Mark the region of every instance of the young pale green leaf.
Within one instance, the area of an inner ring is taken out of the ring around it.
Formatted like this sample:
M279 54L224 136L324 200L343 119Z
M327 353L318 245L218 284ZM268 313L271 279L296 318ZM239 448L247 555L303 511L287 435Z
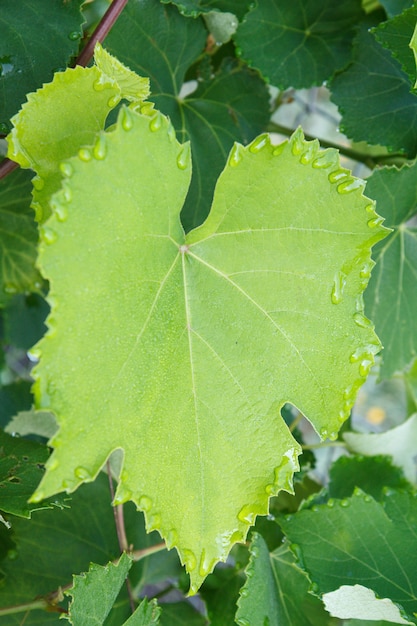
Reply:
M124 462L115 503L132 499L146 515L148 529L158 529L170 547L175 545L191 576L194 592L219 560L225 560L233 544L244 539L257 514L267 514L269 497L282 489L290 491L300 449L280 416L280 408L289 401L306 414L322 437L336 437L374 360L380 344L363 312L362 296L372 265L369 247L386 234L371 202L362 195L363 183L341 167L335 150L319 151L318 142L305 142L300 131L279 147L270 146L268 135L261 136L246 148L236 144L218 182L210 216L202 226L185 236L178 218L191 177L189 144L180 145L167 119L158 112L150 116L122 108L115 131L100 135L91 162L76 157L66 164L67 176L62 191L53 198L56 212L42 229L40 264L51 285L49 331L37 347L41 360L35 371L37 407L55 410L61 430L50 442L54 449L45 478L33 497L34 501L63 490L72 491L82 482L93 480L111 451L123 448ZM186 504L185 516L177 502Z
M330 86L332 98L342 114L341 130L354 141L365 141L371 144L380 144L394 150L404 151L411 159L417 153L417 95L410 93L411 85L408 77L403 71L398 61L393 58L390 52L378 43L373 35L368 29L371 24L364 23L354 46L353 61L349 67L331 80Z
M240 626L263 626L267 624L283 626L332 626L336 621L328 615L320 601L309 593L310 581L304 572L296 565L295 560L287 545L282 546L271 553L261 535L254 532L250 550L251 556L249 564L246 570L247 581L241 591L236 616L236 623Z
M53 413L44 411L37 411L33 410L27 411L22 411L12 418L5 428L5 432L10 434L15 433L22 436L35 434L50 439L56 432L58 427Z
M2 0L0 26L0 99L1 103L0 132L7 133L10 128L9 118L17 112L24 101L26 94L40 87L43 82L51 80L54 72L66 66L72 56L76 54L82 34L83 19L80 10L83 0L74 0L70 2L63 2L59 0Z
M398 426L383 433L375 434L344 433L343 437L352 451L365 455L376 455L381 454L391 456L395 465L402 468L404 474L411 483L417 484L416 446L417 438L417 413Z
M413 53L410 48L410 44L417 20L417 7L412 7L399 15L387 21L380 24L373 32L377 40L386 48L390 50L394 58L398 60L404 71L409 77L411 84L416 83L416 66Z
M249 12L239 27L234 39L241 55L251 67L257 68L268 81L280 88L303 88L321 84L349 63L357 24L363 15L360 0L345 0L341 2L330 0L318 0L306 3L302 0L271 0L267 2L259 2L253 10Z
M59 168L60 162L80 152L81 156L86 160L93 157L84 146L92 143L98 131L103 130L108 113L124 98L138 102L149 93L148 80L141 78L113 58L98 44L95 50L96 65L90 68L79 67L56 73L53 80L34 93L28 94L26 103L12 120L14 127L8 138L9 147L8 156L25 168L32 168L38 174L33 180L34 189L32 205L36 212L37 221L42 222L51 214L49 203L51 196L61 185L62 176L66 172ZM96 146L96 151L100 152L100 147Z
M416 71L417 59L417 25L416 23L411 40L409 44L414 56L414 67L413 76L415 77L417 73ZM414 89L416 89L417 83L417 78L414 83Z
M113 606L121 588L125 581L132 564L132 559L124 552L117 564L109 563L102 567L91 562L88 573L73 576L73 586L65 593L72 598L69 606L67 618L73 626L96 626L104 623Z
M31 176L29 172L15 171L0 182L0 306L4 306L12 293L32 291L40 289L40 276L38 271L35 267L36 253L38 234L32 210L30 209L31 193Z
M343 585L359 584L373 590L378 597L391 599L399 608L404 619L416 624L417 594L416 561L415 556L417 545L417 495L412 493L390 490L386 491L383 503L378 503L369 495L357 490L352 497L338 501L330 500L327 504L314 506L312 510L304 510L279 522L292 545L292 549L311 579L315 593L321 595L338 589Z
M202 223L209 213L216 181L225 165L227 156L235 140L247 144L266 128L270 116L269 105L269 93L266 86L257 74L235 60L227 59L215 71L210 67L207 77L199 76L196 90L184 98L181 92L187 71L202 55L208 34L202 19L187 19L181 16L175 7L163 5L152 0L128 4L107 38L106 45L111 52L138 72L150 76L153 100L160 111L169 116L180 141L191 140L193 160L193 175L181 216L182 223L186 231Z
M379 375L383 378L389 378L397 371L402 371L410 365L417 355L417 326L414 312L417 306L417 280L415 271L417 255L417 230L410 220L415 215L417 206L417 192L415 183L417 172L417 162L398 169L385 167L374 171L367 181L367 192L377 203L378 211L385 219L386 226L393 228L394 232L385 241L375 246L374 257L377 264L365 295L366 312L373 320L384 347Z

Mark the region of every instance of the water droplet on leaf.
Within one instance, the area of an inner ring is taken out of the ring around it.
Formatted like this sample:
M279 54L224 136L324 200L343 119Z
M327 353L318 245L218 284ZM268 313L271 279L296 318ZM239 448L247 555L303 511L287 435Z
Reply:
M331 172L330 172L328 176L329 182L333 183L340 182L347 178L350 180L349 174L348 170L342 169L337 169Z
M115 96L110 97L108 101L107 102L108 107L110 108L114 108L120 102L121 98L122 97L118 94L113 95Z
M68 216L68 212L66 207L62 205L58 204L56 204L54 208L54 213L59 222L64 222L67 220Z
M179 169L184 170L188 168L186 167L189 167L191 160L191 155L190 144L188 143L184 144L177 157L177 165Z
M153 503L152 499L149 497L145 495L144 495L140 497L138 504L140 509L144 511L144 512L148 512L152 509Z
M188 549L184 549L183 552L183 558L184 564L189 572L190 572L196 569L197 564L197 560L195 555L192 551Z
M42 226L40 229L40 237L43 242L48 245L50 245L54 243L57 239L57 235L55 231L48 227Z
M338 304L342 301L343 297L343 293L346 282L346 275L342 271L338 271L335 275L331 295L331 300L333 304Z
M350 193L356 190L360 189L364 190L365 182L360 179L347 178L347 180L339 184L337 188L338 193L345 194Z
M376 216L375 218L370 219L367 223L368 227L372 229L376 228L382 225L384 221L384 218L380 216Z
M373 324L364 314L360 312L356 312L353 317L355 324L362 328L373 328Z
M125 107L122 111L121 116L121 120L122 128L126 131L130 131L133 127L133 118L131 113L129 109Z
M106 137L102 133L97 140L94 146L93 151L94 158L97 160L104 160L106 156L107 152Z
M68 38L72 41L75 41L81 38L81 33L77 31L73 31L68 34Z
M255 154L259 152L268 145L270 145L270 139L268 134L264 133L259 136L252 141L249 145L249 150L250 152Z
M91 161L92 157L92 154L90 150L86 148L82 148L78 151L78 155L81 161L87 162Z
M242 145L238 143L235 143L232 148L229 156L228 163L231 167L234 167L238 165L242 160L244 152L244 149Z
M71 164L66 162L61 162L59 168L62 174L66 177L71 177L73 173L73 168Z
M163 117L161 113L158 111L152 119L150 120L149 125L151 132L156 132L162 128L163 121Z
M92 476L89 470L82 466L79 466L75 468L74 473L76 477L77 478L81 480L88 480L92 478Z

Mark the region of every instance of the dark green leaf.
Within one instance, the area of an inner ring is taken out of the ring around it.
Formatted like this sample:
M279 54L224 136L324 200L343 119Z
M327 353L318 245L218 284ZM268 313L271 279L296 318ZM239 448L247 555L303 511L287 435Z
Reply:
M44 321L49 311L49 307L44 298L37 294L33 293L27 295L21 294L17 294L10 300L5 308L4 314L5 336L6 343L14 345L15 347L27 350L33 346L42 337L46 330Z
M384 47L389 49L394 58L398 60L404 71L408 76L412 85L414 85L416 78L416 65L413 52L410 47L410 42L413 34L417 19L417 7L413 7L405 11L396 17L380 24L373 32L376 38Z
M49 449L44 445L18 437L13 437L0 430L0 510L17 516L30 518L33 511L54 506L63 506L64 498L60 497L49 498L39 504L28 504L28 500L42 477L44 470L44 464L49 456Z
M384 8L388 16L388 17L392 17L400 13L404 10L410 8L413 4L413 0L379 0L380 3Z
M38 289L40 285L40 277L38 272L35 268L36 250L38 234L33 211L30 207L32 186L31 181L32 173L28 171L16 170L0 181L0 306L5 304L10 294Z
M417 305L417 229L409 223L416 211L417 203L417 189L416 185L417 163L398 168L384 168L377 170L368 178L366 191L369 196L377 201L378 213L385 218L385 225L395 230L384 242L376 244L373 255L376 262L367 290L364 295L366 311L375 324L376 330L384 346L380 371L380 378L389 378L397 371L404 370L417 355L417 328L415 312Z
M356 32L356 26L362 15L361 2L357 0L344 0L337 2L333 0L319 0L307 3L303 0L271 0L267 2L259 2L253 11L248 14L240 26L234 38L242 56L250 66L259 70L268 81L282 89L290 87L301 88L319 85L333 75L335 71L345 67L351 59L352 42Z
M245 580L242 564L236 560L236 567L228 567L218 566L211 575L207 578L206 582L200 590L200 593L207 607L207 612L210 622L210 626L224 626L229 624L233 625L237 607L236 605L239 595L239 591ZM240 546L240 552L248 550ZM235 559L237 556L237 550L235 547L234 552Z
M410 157L417 153L417 96L410 92L411 85L407 75L403 72L399 63L392 57L391 53L380 45L368 30L369 25L365 22L355 43L352 64L331 81L332 100L337 104L342 115L341 129L353 140L383 145L393 150L405 151Z
M162 605L162 610L160 620L160 626L208 626L208 622L206 618L195 610L190 604L182 602L167 604Z
M72 56L76 54L81 36L83 19L79 9L84 0L73 0L66 2L58 0L2 0L0 20L0 130L5 133L10 127L9 118L18 111L27 93L35 90L52 78L54 71L66 66Z
M186 231L200 224L208 214L216 181L226 162L227 156L235 140L247 144L266 127L269 117L269 96L266 87L256 74L234 61L225 60L217 72L199 83L196 90L184 99L179 94L187 71L197 60L203 51L207 34L202 19L193 20L182 17L176 8L146 0L129 3L104 43L109 51L141 75L150 76L151 82L152 99L163 113L169 115L181 142L191 139L193 160L193 176L181 217Z
M28 410L32 407L33 398L31 392L31 383L27 381L19 381L8 385L0 386L0 427L6 426L10 419L20 411Z
M249 9L252 3L250 0L160 0L166 4L175 4L183 15L188 16L195 17L200 14L215 11L229 12L235 14L240 20Z
M270 553L261 535L254 533L251 549L251 558L246 571L247 581L241 591L236 618L236 622L241 626L261 626L267 625L292 626L329 626L336 623L326 612L321 602L316 598L308 593L310 584L307 575L295 564L295 559L286 544Z
M158 606L156 600L153 600L149 603L145 597L138 607L135 612L122 626L160 626L159 618L161 609Z
M402 609L406 618L416 624L414 614L417 609L416 551L417 547L417 495L406 492L386 491L383 503L378 503L370 496L358 490L351 498L335 501L331 500L326 504L316 506L279 521L292 546L293 550L312 581L314 590L320 594L336 590L341 586L359 584L371 589L381 598L389 598Z

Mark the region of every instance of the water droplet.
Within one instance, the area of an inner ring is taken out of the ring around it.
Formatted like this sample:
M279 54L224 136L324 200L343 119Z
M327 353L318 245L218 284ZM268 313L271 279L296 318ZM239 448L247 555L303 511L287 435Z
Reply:
M288 145L288 141L285 141L280 144L276 146L274 146L273 152L273 156L277 156L281 155L287 146Z
M335 500L332 498L330 498L327 503L327 507L330 508L334 508L335 504Z
M360 271L360 277L363 278L369 279L371 275L372 267L373 269L373 264L371 263L366 263Z
M368 375L374 363L374 359L372 354L372 358L367 358L363 360L360 364L359 369L359 373L361 377L366 378Z
M320 428L320 435L322 439L326 439L328 436L328 430L326 428L322 428L321 430Z
M32 495L30 499L32 503L37 503L41 502L44 498L44 493L42 490L38 490L40 491L37 491Z
M121 117L121 122L123 130L128 131L132 129L133 127L133 117L131 112L128 108L124 107L122 110Z
M211 559L211 560L206 557L206 553L203 549L202 554L200 559L199 568L199 575L202 577L206 577L214 568L216 561L215 559Z
M376 215L375 210L375 202L374 204L370 204L365 207L366 212L374 216Z
M348 508L350 506L350 502L349 499L342 499L340 502L340 506L344 508Z
M7 557L11 560L15 560L18 558L18 554L17 550L13 549L9 549L7 553Z
M191 162L191 153L190 146L189 142L185 144L184 144L177 157L177 164L178 168L182 170L186 170L189 166Z
M165 540L167 548L167 549L171 549L174 545L177 545L178 541L178 535L175 529L171 529L167 534Z
M312 166L318 169L325 169L330 167L334 165L337 161L337 151L334 149L328 149L320 152L318 157L313 161Z
M338 438L338 432L332 431L329 435L329 439L332 441L336 441Z
M364 314L360 312L356 312L353 316L354 321L359 327L364 328L372 328L373 330L373 324Z
M147 532L148 532L159 529L161 526L161 518L160 514L156 513L152 515L148 515L146 527L147 525Z
M229 166L234 167L238 165L242 160L243 159L244 149L242 145L238 143L234 143L234 144L231 150L228 161Z
M250 152L255 154L259 152L268 145L270 145L270 139L268 134L265 133L260 135L252 141L249 145L249 150Z
M370 495L366 494L365 494L364 498L363 498L366 503L370 503L373 502L373 498Z
M350 410L348 409L346 410L344 409L340 411L338 415L338 420L340 423L344 423L349 416L350 412Z
M297 544L292 543L291 545L290 543L290 548L294 555L300 565L301 568L305 567L304 566L303 554L300 546Z
M342 271L338 271L335 275L331 295L331 300L333 304L338 304L342 301L343 297L343 293L346 282L346 275Z
M172 143L176 138L176 133L175 129L171 123L170 121L168 124L168 131L167 129L169 141Z
M5 293L10 294L14 294L18 292L18 288L17 287L14 283L10 282L6 282L4 285L3 289Z
M59 168L61 172L64 176L69 178L70 177L72 176L74 170L71 164L66 162L62 162L61 164L60 162Z
M245 587L243 587L240 592L240 596L241 598L245 598L248 597L249 593L249 590ZM239 619L237 622L237 624L242 624L242 621ZM246 622L247 625L248 623L245 619L243 623Z
M72 201L72 192L70 188L68 186L64 185L64 187L62 191L62 196L64 200L64 201L68 203Z
M148 102L142 102L139 107L139 108L141 114L146 116L150 116L154 115L154 103L152 102L146 101Z
M126 487L123 483L119 483L115 497L113 503L116 506L124 503L132 499L132 494L131 490Z
M196 569L197 564L197 560L195 555L192 551L188 549L184 549L183 552L183 562L189 572L190 572Z
M46 466L49 471L54 471L58 468L59 464L58 460L54 457L51 457Z
M340 182L344 181L347 177L350 180L349 174L351 173L347 170L343 169L336 169L329 173L328 178L329 182L334 183Z
M250 622L244 618L238 618L236 621L236 622L238 625L239 626L251 626ZM242 591L241 594L242 596Z
M152 132L156 132L162 128L163 122L163 117L162 115L158 110L155 115L151 119L149 123L149 127Z
M274 484L269 484L265 486L265 492L270 496L277 495L277 490L278 492L277 486Z
M375 218L370 219L367 223L368 227L372 229L376 228L382 225L384 221L384 218L380 216L376 216Z
M359 189L363 190L365 185L364 181L360 179L349 178L344 182L340 183L337 187L338 193L345 194L350 193Z
M145 495L144 495L140 497L138 504L140 509L145 512L149 512L152 508L153 506L153 502L151 498Z
M93 151L94 158L97 160L101 160L105 159L107 152L106 138L104 134L101 134L98 138L94 146Z
M91 472L83 466L79 466L75 468L74 473L76 477L77 478L81 480L88 480L92 478Z
M121 98L120 94L115 94L108 99L107 104L109 108L114 108L120 102Z
M300 162L305 165L307 165L311 163L315 157L317 153L318 147L318 143L314 142L309 142L308 145L307 150L304 151L300 158Z
M197 583L191 583L188 595L191 596L197 594L199 588Z
M45 182L41 177L37 176L36 176L32 179L32 183L35 190L40 191L44 188Z
M68 38L72 41L75 41L81 38L81 33L77 31L73 31L68 34Z
M254 524L256 519L256 515L253 509L254 508L249 505L244 505L238 514L238 520L246 524L252 525Z
M39 230L41 239L45 244L50 245L54 243L57 239L57 235L55 231L50 228L45 226L41 226Z
M90 150L86 148L81 148L78 152L78 156L82 161L87 162L91 161L92 157L92 154Z
M59 222L64 222L66 221L68 217L68 213L67 209L64 205L58 204L57 203L54 207L54 213Z
M297 156L301 154L305 151L305 147L304 136L301 130L299 129L294 132L294 133L290 140L291 149L293 156Z

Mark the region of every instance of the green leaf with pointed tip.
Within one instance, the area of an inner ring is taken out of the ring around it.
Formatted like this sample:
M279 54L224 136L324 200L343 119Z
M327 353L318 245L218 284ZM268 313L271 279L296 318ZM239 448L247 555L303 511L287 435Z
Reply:
M152 600L149 602L145 597L134 613L122 626L159 626L160 623L159 618L161 611L160 607L158 607L156 600Z
M376 264L365 297L365 306L367 314L373 319L378 334L384 347L379 374L380 378L388 379L397 371L401 371L408 367L417 355L417 326L414 312L417 306L417 278L416 274L417 252L417 229L410 220L415 216L417 205L417 192L415 183L417 172L417 161L400 169L386 167L374 171L367 181L366 191L377 203L378 211L385 219L385 225L393 229L393 233L384 242L377 245L373 254Z
M416 413L402 424L383 433L375 434L345 433L344 438L351 450L358 453L366 455L374 455L381 454L391 456L394 464L398 467L402 468L404 474L411 483L417 484L416 446L417 436L417 415Z
M373 32L378 42L390 50L394 58L398 60L404 71L409 77L411 84L416 83L416 66L412 50L410 48L410 41L412 38L417 19L417 7L412 7L399 15L387 21L380 24Z
M409 45L413 53L414 57L414 64L413 68L414 70L412 75L414 78L416 74L417 56L417 23L414 29L412 37ZM416 89L417 83L417 78L414 84L414 89Z
M185 236L178 217L190 182L190 147L177 143L168 120L158 112L152 117L122 108L115 131L99 135L100 154L88 163L77 157L67 162L67 178L53 202L57 212L43 228L39 263L51 286L49 331L37 347L41 360L34 373L37 406L55 411L61 429L51 442L54 449L46 477L33 497L35 501L62 490L73 491L81 482L93 480L112 450L124 449L124 463L115 503L132 499L146 515L148 529L158 529L170 546L176 546L190 574L193 593L219 560L225 560L233 544L244 539L257 514L267 514L269 497L282 489L290 491L300 449L280 415L281 406L290 401L306 414L322 437L335 438L380 347L370 322L363 316L362 295L371 265L370 246L386 234L370 200L362 195L364 183L342 168L335 150L319 151L318 141L306 143L300 130L280 147L272 147L266 134L245 147L236 145L218 182L210 216L202 226ZM187 516L178 507L179 500L187 504ZM74 329L81 340L73 341Z
M353 61L349 67L331 80L330 87L333 101L339 108L342 115L341 129L350 139L386 146L393 150L405 151L412 158L417 152L417 95L410 93L411 85L408 77L403 71L398 61L393 58L390 52L378 43L372 33L367 30L371 24L364 22L354 46Z
M360 0L345 0L341 3L330 0L321 0L306 3L302 0L271 0L267 2L259 2L255 8L249 12L239 27L234 39L240 50L241 55L251 67L257 68L268 81L282 89L292 87L297 89L321 84L339 70L346 66L351 59L351 50L357 24L363 16Z
M12 120L14 127L8 138L9 147L8 157L19 163L22 167L33 169L37 175L33 181L34 189L32 205L35 209L38 221L43 222L51 213L49 202L52 194L60 188L63 172L59 166L62 161L76 154L79 148L84 159L92 158L91 153L81 146L92 143L98 131L103 130L108 113L124 98L138 102L148 94L148 80L141 78L126 68L109 54L98 44L95 50L96 65L90 68L79 67L56 73L53 80L34 93L28 94L26 103ZM99 145L95 150L100 151Z
M57 69L64 67L77 52L82 34L83 19L80 10L83 0L73 0L67 3L60 0L2 0L0 23L0 99L1 103L0 132L5 133L10 127L9 118L18 111L25 98L26 94L40 87L42 83L50 80Z
M328 626L335 625L336 621L330 617L319 600L313 596L309 594L310 581L306 575L296 564L294 557L287 544L270 553L265 542L260 534L254 532L250 550L251 556L250 561L246 570L247 580L241 591L236 616L236 623L240 626L262 626L266 624L284 626Z
M67 618L73 626L96 626L104 623L113 606L121 588L125 581L132 564L132 559L124 552L117 565L110 562L104 566L91 563L88 572L73 577L73 586L65 593L72 598L69 606Z
M182 222L186 231L202 223L209 213L216 181L226 162L227 156L234 142L248 143L266 128L270 116L269 93L266 86L259 76L235 60L225 59L217 71L210 70L209 77L198 81L196 90L184 98L181 93L187 70L200 58L204 49L207 33L202 19L188 19L181 16L175 7L163 5L152 0L129 3L106 39L106 45L110 51L136 71L150 76L152 95L151 99L164 114L169 116L176 130L179 141L191 140L193 159L193 176L181 216Z
M406 9L410 8L413 4L413 0L379 0L379 2L384 8L389 18L399 14Z
M404 618L416 624L417 598L417 581L415 563L415 553L417 546L417 494L390 490L386 491L383 503L378 503L369 495L357 490L351 498L316 506L279 521L301 564L311 579L316 594L321 594L336 590L343 585L360 584L374 591L379 598L389 598L399 607Z
M54 506L63 506L63 498L49 498L43 502L36 505L28 504L28 500L42 477L44 470L44 465L49 456L49 449L44 445L7 434L0 430L0 511L23 517L30 518L33 511Z
M39 288L40 275L35 265L38 234L33 212L30 207L31 197L31 177L30 172L14 171L0 182L0 306L4 306L12 293L32 291Z
M241 19L251 6L252 2L249 0L241 1L243 0L160 0L165 4L172 4L176 5L181 13L186 16L196 17L197 15L215 11L220 12L229 12Z

